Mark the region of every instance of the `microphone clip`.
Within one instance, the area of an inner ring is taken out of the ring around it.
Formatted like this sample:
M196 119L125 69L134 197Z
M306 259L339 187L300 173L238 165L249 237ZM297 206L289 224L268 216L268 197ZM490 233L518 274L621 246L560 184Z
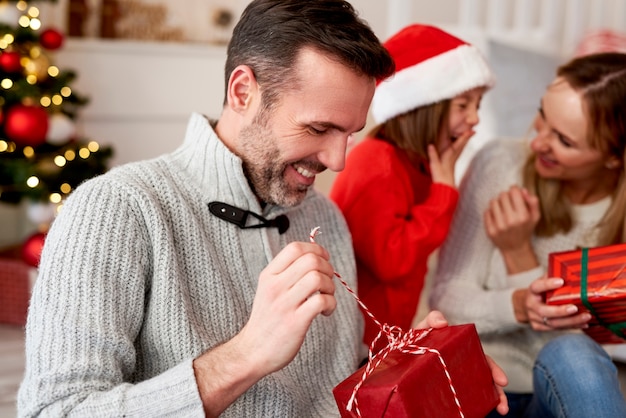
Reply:
M222 202L214 201L207 204L211 213L221 219L234 224L243 229L274 227L278 228L279 235L285 233L289 227L289 220L286 215L281 215L271 220L269 220L256 213L229 205ZM250 225L246 225L249 215L257 219L261 223Z

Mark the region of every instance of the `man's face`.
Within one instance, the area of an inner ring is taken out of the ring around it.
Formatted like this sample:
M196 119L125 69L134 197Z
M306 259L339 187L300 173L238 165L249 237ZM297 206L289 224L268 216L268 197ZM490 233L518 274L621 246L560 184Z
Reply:
M265 202L282 206L293 206L299 204L304 198L308 189L314 184L315 176L328 168L334 171L340 171L344 168L347 143L350 136L365 127L367 112L376 87L374 79L357 74L344 66L311 49L305 49L300 52L295 68L298 85L285 88L271 113L260 116L259 112L252 122L241 130L238 140L239 150L247 176L258 198Z

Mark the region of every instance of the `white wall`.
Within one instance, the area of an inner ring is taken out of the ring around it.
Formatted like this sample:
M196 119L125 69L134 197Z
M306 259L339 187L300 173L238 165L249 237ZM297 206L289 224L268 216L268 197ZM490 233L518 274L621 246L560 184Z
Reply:
M81 133L116 148L113 165L156 156L174 149L180 142L190 112L197 111L218 118L223 98L223 67L226 48L202 42L178 43L159 43L88 38L84 39L68 39L65 45L54 57L56 64L63 68L71 68L77 71L78 77L73 86L76 90L90 97L90 104L81 111L78 127ZM372 2L368 0L354 0L354 5L377 33L384 32L386 9L385 2ZM191 37L201 36L202 28L197 18L196 25L191 25L188 30ZM189 0L184 4L203 3L202 14L209 9L207 3L224 4L216 1ZM62 14L56 7L45 12L52 18L63 22ZM237 13L246 5L247 1L229 3ZM180 2L170 1L172 9L180 8Z
M79 134L114 148L113 165L154 157L173 150L181 143L190 113L199 112L215 118L219 117L223 98L225 47L204 42L164 43L118 40L105 40L89 37L78 39L67 39L62 48L50 57L59 68L76 70L77 78L70 87L90 98L90 104L81 110L76 124ZM206 36L206 26L200 17L208 15L212 7L226 5L233 8L238 16L248 2L227 0L187 0L183 2L169 0L172 10L180 21L185 16L195 15L195 19L187 18L189 36L197 39ZM34 230L34 225L25 218L25 207L0 204L0 247L18 243ZM41 8L43 27L64 28L66 0L60 0L56 5L32 2ZM371 4L370 12L362 15L367 21L384 13L384 2L359 1L362 5ZM89 0L90 7L97 7L97 0ZM385 20L377 20L380 26Z
M79 75L74 88L90 97L90 104L82 111L78 125L82 134L114 147L114 164L152 157L174 149L181 142L185 126L191 112L199 112L212 117L219 117L223 95L223 63L225 59L225 48L216 46L193 44L163 44L142 42L89 40L69 40L66 46L57 56L58 63L78 70Z
M73 86L76 90L90 97L90 104L81 111L78 127L81 133L115 148L114 164L148 158L170 151L178 145L190 111L198 111L213 117L219 116L223 94L223 77L224 47L212 45L207 42L159 43L88 38L84 39L68 39L63 48L52 58L59 67L76 69L78 77ZM168 3L173 15L172 23L185 22L188 37L201 40L206 37L210 11L215 7L230 7L237 16L249 1L203 0L188 0L184 2L169 0L142 0L146 3ZM354 6L382 40L389 36L389 27L400 22L390 22L388 9L394 2L407 4L406 0L373 1L369 0L352 0ZM409 0L413 11L426 21L434 20L455 21L457 0L443 0L436 2L425 0ZM60 0L56 5L40 4L44 24L63 27L65 23L65 9L67 0ZM325 191L329 186L329 181L320 178L320 187ZM89 0L90 7L97 9L98 0Z

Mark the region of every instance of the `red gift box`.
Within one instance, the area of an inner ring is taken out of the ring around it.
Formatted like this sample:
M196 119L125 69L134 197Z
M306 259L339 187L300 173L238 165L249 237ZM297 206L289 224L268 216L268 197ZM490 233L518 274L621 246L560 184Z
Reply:
M491 370L486 359L474 325L468 324L428 330L423 333L424 337L406 346L391 350L377 366L377 358L387 351L383 350L366 365L350 376L334 388L333 392L342 417L347 418L358 417L357 406L361 417L435 417L439 418L464 416L468 418L477 417L483 418L499 404L499 396L493 381ZM348 406L356 387L356 404ZM368 366L374 370L363 379Z
M546 303L551 305L572 304L578 305L579 311L589 311L592 315L589 326L583 331L600 344L622 343L626 342L624 338L626 330L626 243L554 253L549 254L548 273L549 277L560 277L564 279L565 283L562 287L546 293Z
M36 277L36 269L23 262L14 252L4 251L0 259L0 323L23 326L26 322L27 311L33 282Z

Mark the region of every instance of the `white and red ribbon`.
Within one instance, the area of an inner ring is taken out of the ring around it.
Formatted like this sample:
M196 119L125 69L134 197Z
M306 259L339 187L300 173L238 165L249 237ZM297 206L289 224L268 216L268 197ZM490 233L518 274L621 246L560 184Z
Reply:
M405 332L399 327L380 323L337 272L334 272L334 274L355 299L362 309L376 324L379 328L379 332L369 347L368 362L364 370L360 380L355 387L346 407L347 411L356 413L357 417L362 417L361 412L358 406L357 393L369 376L388 355L394 351L399 351L406 354L418 355L422 355L426 353L432 353L437 355L439 360L442 365L461 418L464 418L464 414L446 364L442 356L438 350L418 345L418 342L429 334L433 328L423 329L411 329ZM388 344L382 349L378 353L374 354L374 348L376 344L383 336L387 338ZM315 238L321 231L319 226L312 229L310 233L310 241L315 243Z

